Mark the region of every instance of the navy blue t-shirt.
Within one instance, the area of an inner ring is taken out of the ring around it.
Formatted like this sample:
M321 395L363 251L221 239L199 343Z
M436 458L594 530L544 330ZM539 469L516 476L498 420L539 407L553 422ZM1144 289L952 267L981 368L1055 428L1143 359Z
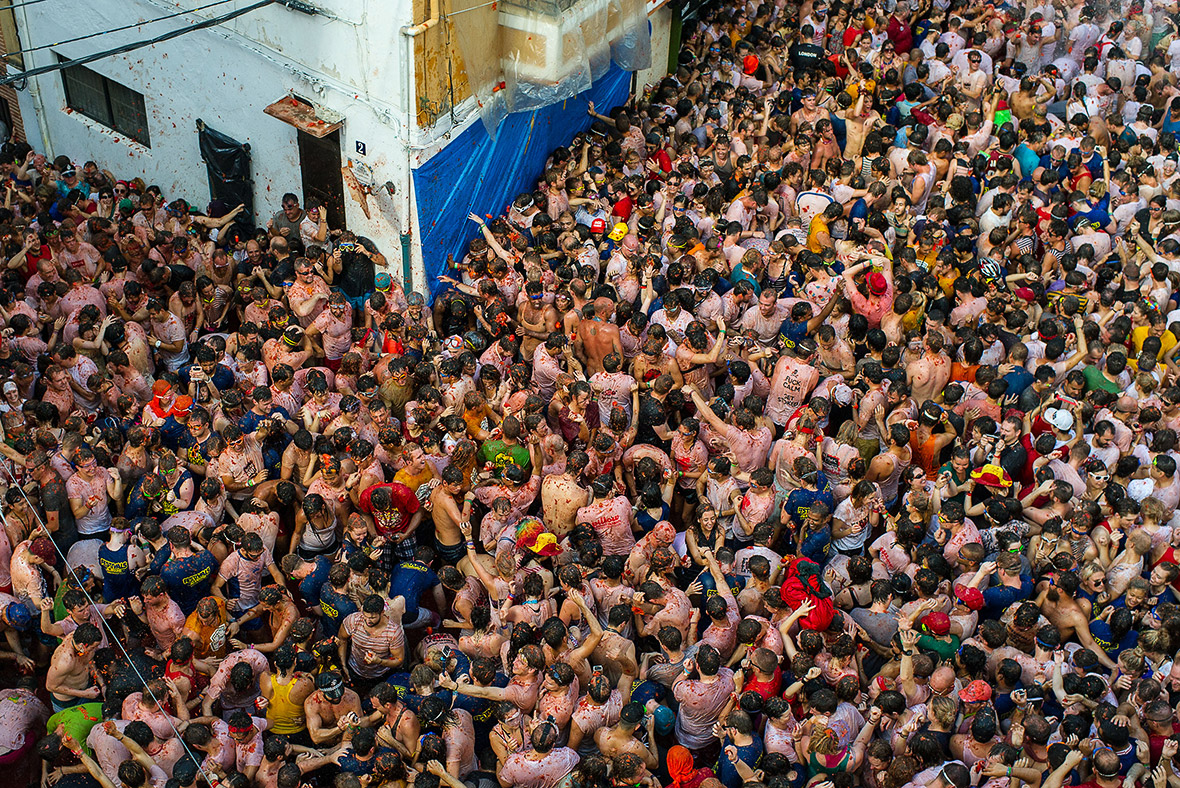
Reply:
M986 589L983 593L985 604L982 617L999 619L1003 612L1013 603L1022 599L1027 599L1032 595L1033 583L1030 577L1026 575L1021 575L1021 586L1017 588L1003 585L996 585Z
M1138 642L1139 633L1134 630L1128 632L1116 643L1110 626L1106 621L1098 619L1091 622L1090 631L1094 642L1102 648L1114 660L1122 651L1134 648Z
M221 364L217 364L211 379L212 384L220 391L225 391L235 386L235 377L233 372L227 367ZM178 376L183 384L187 387L191 380L191 373L194 368L199 368L199 365L191 364L178 370Z
M808 515L811 508L817 501L825 503L829 511L835 511L835 502L827 481L822 472L818 477L818 489L814 491L798 488L792 491L788 496L784 505L784 509L794 525L799 526Z
M260 415L251 410L249 411L239 419L238 425L244 433L251 434L256 431L258 426L262 421L275 415L279 415L285 421L291 417L283 407L275 406L266 414Z
M301 596L308 607L319 607L321 600L321 591L327 582L332 563L326 556L318 556L313 560L314 567L312 571L300 581L298 588Z
M340 758L338 762L340 771L360 776L371 774L377 759L382 753L395 752L389 748L377 746L372 756L363 760L359 759L351 749L347 750Z
M1034 381L1036 378L1023 367L1017 366L1013 371L1004 376L1004 381L1008 383L1008 388L1007 392L1009 395L1018 396L1024 392Z
M183 558L170 557L163 565L159 574L164 581L170 597L177 603L186 616L194 612L201 599L208 595L219 568L218 561L210 552L203 550L194 555Z
M358 606L352 601L350 597L337 591L329 584L324 584L320 590L321 625L325 637L336 635L344 619L359 610Z
M454 707L467 710L472 716L477 741L484 741L497 722L495 714L497 703L486 699L458 694L455 698ZM509 683L508 675L498 672L490 685L499 688L507 687Z
M723 743L723 748L715 769L718 778L726 788L740 788L744 783L735 766L724 753L724 747L735 743L727 736ZM736 746L738 759L746 764L752 769L757 769L761 761L764 749L763 741L759 736L754 735L750 744L743 746Z
M402 622L411 623L418 618L419 611L419 604L422 594L440 583L437 574L423 563L414 561L400 563L393 571L390 578L390 590L392 595L401 596L405 599L405 611Z

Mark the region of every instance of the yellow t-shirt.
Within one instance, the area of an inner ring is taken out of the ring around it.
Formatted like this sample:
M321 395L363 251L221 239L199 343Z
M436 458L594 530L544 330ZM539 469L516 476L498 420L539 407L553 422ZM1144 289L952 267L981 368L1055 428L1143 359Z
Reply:
M1132 341L1137 354L1141 352L1145 339L1149 336L1150 326L1141 326L1134 329L1132 333ZM1167 330L1160 336L1161 344L1161 350L1157 355L1157 359L1162 360L1165 354L1177 344L1177 338L1173 335L1171 331Z
M829 233L829 228L824 216L821 214L813 217L809 229L807 246L809 250L815 253L822 253L825 247L817 241L819 233Z
M421 485L433 478L433 469L428 462L422 472L416 475L412 475L404 468L396 472L392 480L406 486L412 491L416 493Z

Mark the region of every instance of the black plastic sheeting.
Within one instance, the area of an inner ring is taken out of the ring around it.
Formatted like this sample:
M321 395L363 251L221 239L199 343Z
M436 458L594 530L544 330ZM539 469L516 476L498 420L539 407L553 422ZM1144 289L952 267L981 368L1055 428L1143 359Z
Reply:
M236 223L251 227L255 225L253 189L250 149L249 144L239 142L215 130L198 119L197 124L201 157L206 164L212 200L221 202L227 212L240 204L245 206L244 212L237 217Z

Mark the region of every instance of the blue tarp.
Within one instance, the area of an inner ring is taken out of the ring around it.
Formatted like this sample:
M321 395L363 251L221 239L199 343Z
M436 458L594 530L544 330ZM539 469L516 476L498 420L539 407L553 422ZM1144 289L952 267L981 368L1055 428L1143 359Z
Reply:
M532 190L554 148L569 144L574 135L588 128L592 121L587 112L587 101L593 101L598 112L604 114L628 100L632 74L612 64L610 71L586 91L574 97L531 112L510 114L502 121L495 140L491 139L482 123L476 122L413 173L426 280L432 295L439 290L438 276L444 273L449 253L459 261L479 229L468 218L468 214L501 216L519 193Z

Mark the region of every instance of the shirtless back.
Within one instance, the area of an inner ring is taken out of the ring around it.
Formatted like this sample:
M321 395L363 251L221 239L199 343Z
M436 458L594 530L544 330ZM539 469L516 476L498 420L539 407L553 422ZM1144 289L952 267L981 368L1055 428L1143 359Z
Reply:
M588 376L605 371L602 363L605 356L612 352L623 354L619 330L617 326L604 322L598 318L584 319L578 324L578 345L581 351L580 355L586 364Z
M643 744L635 738L634 731L623 722L613 727L603 727L595 732L594 739L602 755L608 758L614 758L623 754L633 754L643 759L646 763L652 760L651 755Z
M951 362L942 351L935 354L927 351L909 367L908 374L912 391L912 397L917 403L935 399L939 393L943 391L951 379Z
M1060 594L1056 600L1052 599L1051 595L1045 599L1041 611L1054 627L1059 630L1063 639L1072 638L1077 630L1084 627L1088 628L1088 617L1075 600Z
M435 538L441 544L450 546L463 544L464 538L459 526L463 513L461 498L457 497L457 493L451 491L448 484L438 484L430 494L432 519L435 527Z
M546 476L542 482L540 493L542 505L542 518L545 526L561 539L574 528L577 510L590 502L589 492L580 486L574 477L567 473L565 474Z

